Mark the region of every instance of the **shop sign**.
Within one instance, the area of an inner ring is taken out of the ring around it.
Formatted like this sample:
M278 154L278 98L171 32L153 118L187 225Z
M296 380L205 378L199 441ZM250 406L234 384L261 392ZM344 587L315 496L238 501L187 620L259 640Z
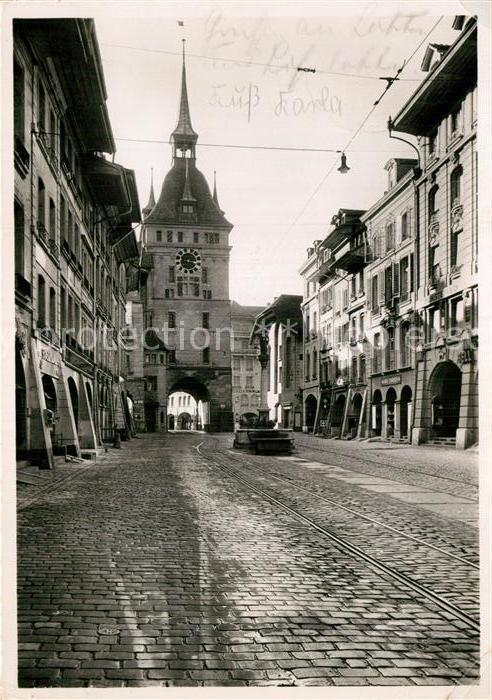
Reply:
M382 386L386 386L400 384L401 382L401 375L392 375L394 376L383 377L381 380L381 384Z
M59 378L61 365L59 353L54 349L46 347L41 347L40 352L40 369L42 373L58 378Z

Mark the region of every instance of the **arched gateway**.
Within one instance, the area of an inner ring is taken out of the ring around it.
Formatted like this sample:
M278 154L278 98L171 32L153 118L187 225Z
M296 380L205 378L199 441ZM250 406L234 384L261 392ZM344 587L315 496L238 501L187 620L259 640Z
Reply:
M457 365L450 361L445 361L438 364L433 371L429 383L429 390L431 402L431 426L433 437L455 437L459 422L462 376L461 371Z

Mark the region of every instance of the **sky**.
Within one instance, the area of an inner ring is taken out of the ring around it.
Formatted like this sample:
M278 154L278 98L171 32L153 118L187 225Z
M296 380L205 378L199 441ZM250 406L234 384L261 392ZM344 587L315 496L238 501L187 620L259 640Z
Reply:
M243 304L265 305L282 293L302 294L302 280L298 272L313 241L327 236L331 217L341 208L367 209L382 196L386 187L385 163L392 157L413 157L413 149L389 138L386 125L426 76L419 68L428 42L451 43L458 35L451 27L453 15L464 11L461 3L408 2L319 3L302 5L303 17L296 3L130 3L116 16L102 2L94 13L108 95L108 107L117 147L116 161L135 170L141 207L147 204L152 167L157 197L172 160L169 138L177 119L180 89L182 37L186 38L188 92L193 127L198 133L197 164L212 188L216 169L219 203L234 227L231 236L231 298ZM442 15L440 22L403 70L359 132L355 134L387 84L381 77L394 76ZM308 149L345 150L350 171L344 176L337 171L341 155ZM308 150L229 149L223 145L264 146Z

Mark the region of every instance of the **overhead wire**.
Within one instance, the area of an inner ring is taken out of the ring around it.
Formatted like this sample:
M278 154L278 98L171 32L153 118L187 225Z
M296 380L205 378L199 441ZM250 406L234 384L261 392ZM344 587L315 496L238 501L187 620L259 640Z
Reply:
M301 66L276 65L271 63L265 63L238 58L236 59L209 56L199 54L187 53L187 58L193 58L211 61L221 63L230 63L238 65L247 65L257 67L273 69L277 71L286 70L298 72L316 73L317 74L335 76L346 78L351 78L371 80L378 80L385 79L380 76L357 73L337 71L332 71L324 69ZM169 55L181 57L181 53L159 49L140 47L109 43L102 43L101 45L113 48ZM418 77L414 78L401 79L408 82L418 82L422 79Z
M241 149L250 150L268 150L294 152L308 152L331 153L342 153L342 149L338 149L302 147L288 147L268 145L238 144L224 144L218 143L214 144L208 143L200 143L200 148L204 147L219 148ZM147 139L135 138L115 137L115 141L156 144L163 144L168 145L171 141L160 139ZM363 149L356 152L380 152L380 149Z
M442 20L443 16L441 15L414 50L409 57L405 60L393 79L389 80L387 85L380 96L373 104L359 126L352 135L343 149L343 154L347 151L356 138L372 115L375 110L396 80L400 80L398 76L401 73ZM334 170L339 160L335 160L327 173L323 177L287 230L284 236L287 236L294 227L309 205L318 193L328 178Z

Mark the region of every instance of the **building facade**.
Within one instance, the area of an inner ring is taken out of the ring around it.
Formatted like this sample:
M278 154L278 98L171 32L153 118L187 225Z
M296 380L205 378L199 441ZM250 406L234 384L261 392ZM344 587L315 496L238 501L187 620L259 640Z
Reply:
M302 381L303 425L303 432L314 432L318 412L320 385L319 370L320 336L318 280L316 275L317 269L317 254L319 245L321 241L317 240L307 252L307 259L299 270L304 282L304 292L301 306L303 321L303 351L304 369Z
M261 368L258 358L258 346L249 344L256 316L262 311L262 307L250 306L243 306L233 301L231 305L232 335L231 353L232 357L232 392L235 426L247 426L256 420L259 415L261 383Z
M456 443L457 448L466 448L478 441L478 285L477 164L476 140L477 128L477 18L456 17L453 27L460 32L455 42L449 47L430 45L425 54L421 68L429 74L392 121L392 127L395 131L417 137L422 173L416 184L417 193L419 238L415 256L415 274L417 294L415 307L421 332L416 355L416 377L415 410L412 425L412 442L417 444L429 441Z
M418 172L416 160L391 159L385 166L388 173L387 193L361 217L367 232L370 260L366 268L367 308L366 316L370 321L369 333L370 361L369 371L370 381L370 399L367 406L368 435L409 441L411 432L413 399L415 392L415 351L412 343L414 322L415 296L414 285L415 213L415 177Z
M157 384L152 400L155 408L147 408L153 427L156 401L164 419L157 424L165 430L167 422L164 415L168 396L177 391L187 392L204 405L204 429L208 431L233 431L231 353L231 311L229 295L229 235L232 228L219 206L215 182L212 194L205 178L196 166L196 147L198 136L191 126L184 53L178 123L171 136L173 156L172 168L165 177L160 195L154 204L153 192L145 213L142 235L146 272L142 277L140 291L144 309L144 326L154 328L164 347L168 348L167 384L162 385L157 374Z
M296 430L302 430L302 414L303 408L302 397L303 347L303 320L301 306L303 296L293 295L282 295L277 298L257 316L251 337L260 347L259 359L261 367L261 400L259 412L268 416L270 421L276 426Z
M431 442L465 448L478 441L478 259L476 139L477 119L477 75L476 18L456 17L453 26L460 34L451 46L429 45L421 67L428 75L389 125L390 131L417 137L417 159L391 158L386 165L388 184L386 194L366 211L341 209L332 219L332 229L323 241L315 241L301 270L305 285L304 301L305 361L303 391L312 403L306 428L333 438L375 437L416 443ZM312 367L312 357L319 357L319 370Z
M54 454L67 452L79 456L83 450L93 450L104 441L130 437L132 429L126 392L121 330L124 326L126 280L125 261L138 253L132 224L141 218L133 172L105 159L103 154L114 154L115 148L107 111L103 73L93 21L80 19L14 20L14 193L16 336L15 340L17 457L45 467L54 467Z

